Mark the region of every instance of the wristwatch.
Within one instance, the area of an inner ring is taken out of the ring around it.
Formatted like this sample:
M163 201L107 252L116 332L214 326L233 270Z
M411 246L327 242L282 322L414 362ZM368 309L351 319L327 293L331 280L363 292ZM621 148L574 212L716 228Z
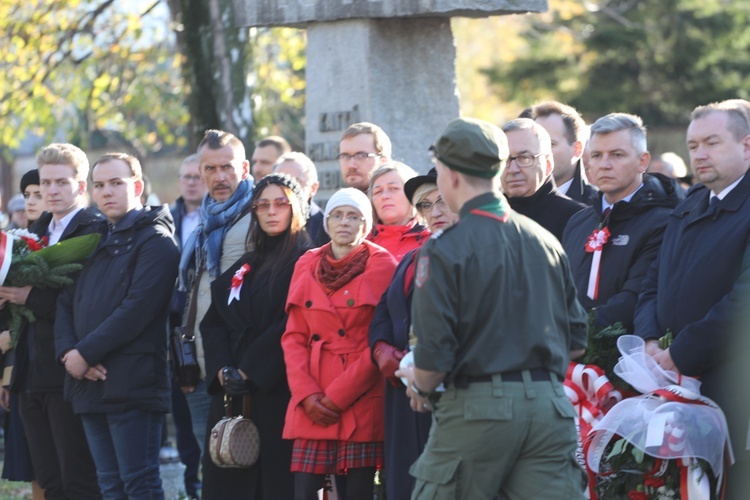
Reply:
M429 392L424 392L419 389L415 384L412 380L411 389L413 393L422 398L428 398L430 394Z

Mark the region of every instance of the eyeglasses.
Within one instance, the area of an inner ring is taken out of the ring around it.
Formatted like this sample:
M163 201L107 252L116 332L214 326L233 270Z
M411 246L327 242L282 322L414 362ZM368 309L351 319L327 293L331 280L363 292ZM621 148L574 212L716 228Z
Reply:
M340 161L348 161L352 159L356 159L358 161L363 161L369 158L380 157L381 155L377 153L358 152L353 155L346 153L341 153L336 157Z
M179 178L184 181L187 182L200 182L202 178L201 177L200 175L180 175Z
M435 205L440 211L444 211L446 208L446 202L441 198L443 197L438 197L435 202L423 201L419 202L415 205L417 209L422 215L426 215L430 213Z
M291 204L289 200L285 198L278 198L274 200L261 200L252 205L253 210L258 213L266 213L270 210L272 205L278 209L283 209L287 207Z
M534 155L525 154L516 156L510 156L508 159L508 167L515 159L516 165L520 168L527 168L533 165L535 159L547 153L539 153Z
M360 225L365 221L365 217L353 214L346 214L338 212L333 212L327 216L327 219L337 224L341 224L344 220L353 225Z

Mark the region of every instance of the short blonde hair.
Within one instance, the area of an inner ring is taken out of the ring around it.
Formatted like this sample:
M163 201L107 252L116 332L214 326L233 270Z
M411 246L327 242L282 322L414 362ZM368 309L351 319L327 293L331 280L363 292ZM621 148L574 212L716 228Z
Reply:
M54 165L58 164L67 165L73 168L77 181L86 180L89 170L89 162L87 156L80 148L68 143L52 143L41 150L37 156L37 165L40 172L45 165Z
M392 161L375 169L370 175L368 193L369 198L372 199L372 189L375 181L380 177L391 172L396 172L404 184L410 179L417 176L417 173L410 167L402 162Z

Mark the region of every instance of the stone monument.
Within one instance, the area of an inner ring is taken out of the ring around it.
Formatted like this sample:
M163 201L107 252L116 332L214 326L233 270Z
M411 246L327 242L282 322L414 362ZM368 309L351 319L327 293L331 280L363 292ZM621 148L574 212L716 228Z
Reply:
M487 17L493 15L546 11L547 0L234 0L236 22L242 26L294 26L307 28L308 34L306 81L306 152L316 164L320 177L321 189L318 196L325 200L342 184L337 157L340 136L349 125L361 121L369 121L381 126L393 141L393 157L406 163L419 172L426 172L431 166L427 149L448 122L459 115L455 70L455 49L449 17Z

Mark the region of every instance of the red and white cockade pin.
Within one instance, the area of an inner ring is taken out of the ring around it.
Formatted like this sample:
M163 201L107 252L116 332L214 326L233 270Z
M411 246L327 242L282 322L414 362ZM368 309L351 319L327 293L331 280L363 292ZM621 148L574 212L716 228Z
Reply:
M235 273L232 278L230 292L227 304L229 305L234 300L239 300L240 295L240 291L244 281L244 276L251 270L251 266L248 264L243 264Z

